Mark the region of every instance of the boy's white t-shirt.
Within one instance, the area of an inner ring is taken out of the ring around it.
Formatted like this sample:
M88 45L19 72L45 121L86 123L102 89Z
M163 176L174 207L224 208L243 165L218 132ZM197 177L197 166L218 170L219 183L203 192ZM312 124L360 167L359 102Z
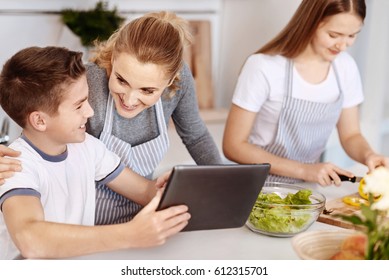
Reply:
M232 103L248 111L257 113L256 118L249 137L249 142L259 146L264 146L270 144L275 138L284 96L286 93L286 71L287 59L282 56L272 56L261 54L253 54L246 61L239 76L233 97ZM334 60L342 89L344 97L343 108L349 108L358 105L363 102L363 93L361 80L358 68L353 58L346 52L342 52ZM324 81L318 84L312 84L305 82L293 66L293 77L292 96L299 99L307 100L316 102L329 103L336 101L340 93L333 66L331 66L328 76Z
M43 153L26 140L19 138L9 146L21 152L19 159L22 163L22 172L16 172L14 176L6 180L5 184L0 187L0 207L9 196L20 195L32 195L39 196L43 207L46 221L71 224L86 225L94 226L95 206L95 182L100 181L104 183L111 181L119 175L124 168L118 156L107 149L101 141L86 133L86 140L82 143L68 144L66 153L56 156L50 156ZM5 225L4 218L1 211L0 216L0 259L12 259L19 255L19 251L13 243Z

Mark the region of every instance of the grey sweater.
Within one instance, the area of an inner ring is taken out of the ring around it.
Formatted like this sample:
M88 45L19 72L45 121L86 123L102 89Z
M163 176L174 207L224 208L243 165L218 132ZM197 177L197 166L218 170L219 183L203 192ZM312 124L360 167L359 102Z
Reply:
M179 85L179 89L172 98L167 97L165 93L161 96L165 119L167 126L171 117L179 136L180 136L188 151L196 163L200 165L211 164L221 164L222 160L216 145L200 116L199 113L193 78L188 66L185 64L181 73L181 80ZM115 112L112 131L113 135L134 146L141 144L157 137L159 134L154 105L131 119L127 119L122 117ZM89 119L87 126L87 132L98 138L103 130L107 101L109 92L108 85L108 78L105 70L99 67L95 64L86 64L89 90L89 101L95 112L93 117Z

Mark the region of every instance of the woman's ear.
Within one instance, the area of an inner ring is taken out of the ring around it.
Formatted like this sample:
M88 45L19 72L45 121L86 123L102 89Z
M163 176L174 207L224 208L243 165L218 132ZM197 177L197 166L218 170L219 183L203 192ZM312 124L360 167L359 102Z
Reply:
M173 76L166 87L170 87L173 83L177 77L177 74Z
M33 129L37 130L42 132L46 130L47 126L47 119L48 115L46 113L39 111L35 111L31 113L30 113L28 118L28 122Z

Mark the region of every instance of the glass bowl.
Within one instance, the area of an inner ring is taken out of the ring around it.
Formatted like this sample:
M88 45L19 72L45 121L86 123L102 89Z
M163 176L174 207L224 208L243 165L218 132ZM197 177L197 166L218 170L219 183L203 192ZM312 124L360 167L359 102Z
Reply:
M311 190L311 195L309 196L310 204L284 204L264 201L260 199L261 194L277 194L279 197L284 198L289 194L294 194L301 190L308 189L295 185L283 183L266 182L249 216L246 226L251 230L255 232L271 236L284 237L290 237L306 230L318 219L318 217L324 208L326 199L324 195L314 190Z

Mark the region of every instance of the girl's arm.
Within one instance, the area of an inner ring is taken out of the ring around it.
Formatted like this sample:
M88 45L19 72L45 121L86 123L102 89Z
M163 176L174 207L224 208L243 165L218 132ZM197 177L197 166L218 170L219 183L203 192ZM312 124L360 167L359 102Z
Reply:
M382 165L388 167L389 165L389 158L383 156L375 153L365 138L362 134L360 129L359 118L359 110L357 106L354 107L343 109L339 120L337 126L340 142L342 146L345 151L350 157L356 161L366 165L369 169L370 172L377 167Z

